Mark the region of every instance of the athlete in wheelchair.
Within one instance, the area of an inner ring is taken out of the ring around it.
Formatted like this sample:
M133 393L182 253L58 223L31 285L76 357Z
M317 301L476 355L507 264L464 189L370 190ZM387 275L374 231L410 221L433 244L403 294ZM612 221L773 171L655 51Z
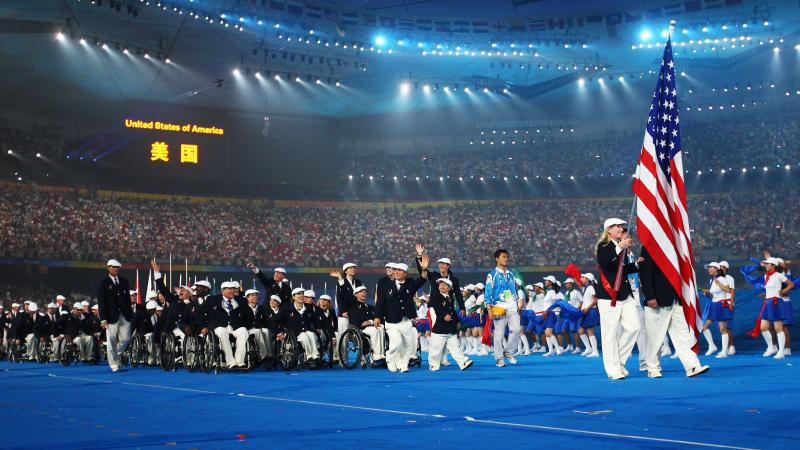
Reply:
M320 355L316 331L315 320L310 308L305 306L304 299L305 290L301 288L295 288L292 292L292 305L283 313L281 330L277 338L278 343L279 365L283 370L291 370L299 366L314 369L320 366Z
M255 367L259 358L257 346L254 341L250 341L250 335L244 324L244 308L248 307L244 298L236 295L239 289L239 283L231 281L222 283L222 294L207 297L202 306L208 318L208 326L206 330L205 355L204 362L206 370L216 373L223 369L232 370L251 369Z
M385 351L386 341L383 326L375 327L374 322L374 308L366 303L367 292L365 286L360 286L354 289L355 302L350 305L348 313L350 326L341 336L338 350L340 364L345 368L350 369L360 366L365 368L369 365L374 368L385 367Z
M166 286L157 262L152 260L151 265L159 294L164 300L166 306L161 315L156 321L154 328L154 335L159 337L158 344L158 363L164 371L175 371L180 364L190 371L195 371L203 368L203 345L204 337L201 331L207 329L207 319L203 309L194 296L193 289L187 285L181 285L176 292L170 292Z
M259 291L254 289L250 289L245 292L246 304L242 311L242 317L243 325L248 331L250 346L257 349L257 357L252 358L252 364L250 368L255 368L264 364L268 367L273 367L275 359L275 351L276 329L273 319L273 326L270 328L270 316L279 313L280 297L277 297L277 302L273 299L270 300L270 307L266 307L257 303ZM275 311L272 310L273 301L276 305Z
M69 365L78 361L93 363L97 363L99 359L98 351L91 326L90 321L83 317L83 309L81 304L77 302L73 305L72 313L63 318L62 327L62 334L56 339L63 347L60 353L60 361L62 365Z
M160 332L160 320L156 312L159 303L154 300L150 300L143 306L138 304L134 317L134 322L132 325L132 335L129 347L129 361L132 367L137 367L140 365L145 365L154 366L160 362L159 354Z
M324 294L320 296L318 303L313 311L317 336L318 338L320 354L320 366L332 367L334 362L335 333L338 323L337 316L333 308L330 295Z

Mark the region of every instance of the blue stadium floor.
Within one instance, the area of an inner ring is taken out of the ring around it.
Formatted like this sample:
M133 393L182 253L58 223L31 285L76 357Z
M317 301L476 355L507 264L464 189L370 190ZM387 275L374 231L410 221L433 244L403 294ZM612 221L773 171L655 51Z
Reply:
M521 358L518 367L494 368L491 357L477 357L477 364L464 373L452 365L435 374L419 368L403 374L374 369L272 372L208 374L187 372L165 373L155 368L127 369L113 375L107 366L71 366L0 363L0 449L203 448L386 448L408 446L427 448L484 448L488 446L610 449L629 448L800 448L800 418L795 407L800 399L800 370L793 364L798 355L779 362L751 352L723 360L701 357L713 367L709 374L688 380L677 360L663 359L664 379L650 379L637 371L635 356L627 363L632 376L625 381L610 381L604 376L601 360L564 355L553 360L536 355Z

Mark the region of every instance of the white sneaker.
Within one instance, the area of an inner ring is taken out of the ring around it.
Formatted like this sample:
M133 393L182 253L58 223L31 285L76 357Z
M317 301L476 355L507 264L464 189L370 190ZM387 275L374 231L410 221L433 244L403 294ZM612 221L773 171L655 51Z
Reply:
M435 372L441 370L438 368L429 367L429 371Z
M568 345L566 349L565 350L565 351L570 352L573 350L573 346L571 345L572 344Z
M727 352L723 353L721 350L716 356L716 357L714 358L719 359L727 358L728 356Z
M443 366L447 366L451 365L451 364L448 359L446 359L441 362L442 367Z
M713 355L713 354L717 352L718 348L714 345L715 346L710 346L705 354L707 356Z
M397 372L397 368L395 363L387 361L387 369L391 372Z
M627 377L623 374L616 374L618 375L609 376L609 379L614 380L622 380L626 378Z
M626 368L621 366L620 369L620 373L621 371L622 375L626 377L629 376L629 372Z
M512 365L516 365L518 362L518 360L512 355L508 355L507 358L508 362Z
M540 353L546 353L547 351L546 347L544 346L540 346L540 347L537 352Z
M778 351L773 357L774 359L781 360L785 358L784 354L782 351Z
M783 354L784 352L784 356L791 356L792 352L791 354L791 349L785 348Z
M769 357L773 355L777 352L777 349L773 346L774 347L769 347L763 354L762 356L765 357Z
M736 350L734 346L729 346L728 353L729 357L730 355L734 355L736 354Z
M648 371L647 374L648 378L662 378L663 376L661 371L659 370L651 370L653 371Z
M580 348L577 347L570 353L575 354L581 353L581 352ZM585 354L585 351L584 352Z
M702 366L693 368L686 372L688 378L689 377L693 377L707 372L710 368L709 366L705 365L706 366Z
M118 372L119 370L119 365L113 364L115 365L111 365L110 367L113 373L114 372Z
M409 371L408 367L404 367L404 368L399 369L400 373L405 373L409 372Z
M527 356L531 355L531 351L529 350L525 350L527 351L523 352L522 356Z
M496 363L496 367L500 367L499 368L505 367L505 363L504 360L497 360Z
M559 356L566 352L565 351L563 348L557 346L555 355L558 356Z
M545 353L541 356L546 357L550 357L554 355L554 353L553 351L549 351Z
M486 349L482 348L478 351L477 355L484 356L488 355L488 351Z
M592 352L587 355L588 358L599 358L600 355L599 352Z
M586 349L579 355L585 357L589 355L590 354L590 350L588 349Z

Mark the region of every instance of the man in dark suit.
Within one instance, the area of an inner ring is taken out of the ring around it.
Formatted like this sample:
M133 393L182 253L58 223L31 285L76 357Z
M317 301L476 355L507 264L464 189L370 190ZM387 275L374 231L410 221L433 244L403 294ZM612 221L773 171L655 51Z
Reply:
M387 368L393 372L408 372L409 359L413 357L417 344L417 332L411 321L416 318L416 307L414 301L414 297L418 289L426 283L428 274L427 270L429 261L428 255L423 255L420 264L422 270L420 279L408 278L408 265L400 263L395 265L393 282L386 287L387 291L380 294L374 310L374 323L377 328L384 322L386 331L389 337L389 348L386 354Z
M127 349L131 336L131 325L134 318L130 303L130 288L127 280L119 276L121 265L116 259L110 259L107 263L108 276L101 281L97 297L100 310L101 326L106 330L107 338L107 353L109 365L113 372L118 371L120 366L120 355Z
M289 282L286 278L286 270L281 267L275 268L273 272L273 278L269 279L253 262L248 261L246 266L256 274L259 280L265 288L267 299L273 295L278 295L281 299L281 311L288 310L291 306L291 288Z
M645 325L647 330L646 361L649 378L662 378L659 355L663 341L668 332L674 345L676 353L682 364L688 377L692 377L707 372L710 368L701 364L697 356L692 349L695 340L692 335L684 313L681 299L676 290L648 252L647 248L643 246L641 255L644 260L639 265L639 275L641 283L641 297L644 301Z
M210 295L202 305L206 312L208 319L208 329L216 334L219 339L221 347L224 353L227 369L245 368L246 344L248 337L248 330L244 327L242 313L247 301L243 297L235 295L239 290L239 282L228 281L221 284L222 295ZM235 355L230 342L230 336L234 336L236 341L236 350Z

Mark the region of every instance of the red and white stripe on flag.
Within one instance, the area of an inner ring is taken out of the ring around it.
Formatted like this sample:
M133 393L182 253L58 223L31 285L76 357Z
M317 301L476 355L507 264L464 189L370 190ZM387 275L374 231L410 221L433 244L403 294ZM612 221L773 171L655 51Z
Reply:
M695 282L695 271L688 216L683 170L674 64L670 39L666 45L656 88L654 94L640 156L633 185L637 208L637 231L640 241L681 298L684 313L695 338L693 349L698 352L697 339L702 328Z

